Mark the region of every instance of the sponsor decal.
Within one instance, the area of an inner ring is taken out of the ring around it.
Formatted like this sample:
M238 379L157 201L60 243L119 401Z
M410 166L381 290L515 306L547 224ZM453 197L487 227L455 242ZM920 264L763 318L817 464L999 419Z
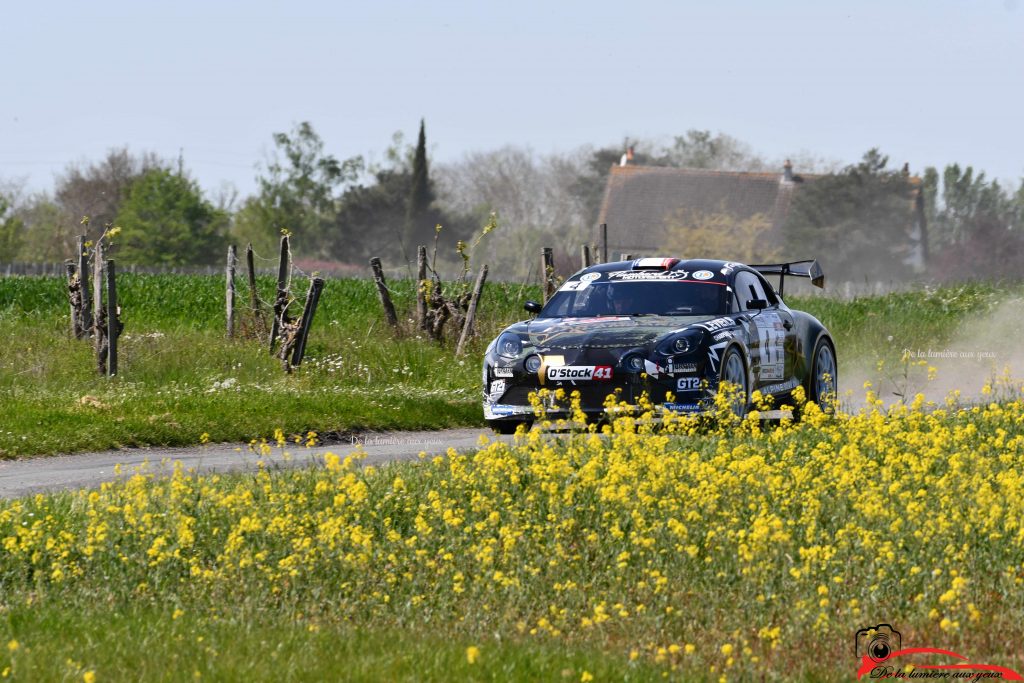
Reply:
M714 272L707 270L698 270L693 273L693 277L698 280L708 280L714 278Z
M491 384L489 395L491 400L497 400L505 392L506 386L505 380L494 380Z
M665 369L650 361L645 359L644 362L645 368L645 372L650 376L654 378L658 378L661 373L665 371Z
M684 403L672 402L670 403L664 403L663 405L665 409L675 412L699 412L703 409L699 403Z
M674 364L672 359L670 359L667 371L670 373L676 372L683 373L695 373L697 370L697 364L692 362L684 363Z
M689 276L689 272L684 270L676 271L629 271L616 271L608 273L608 277L613 280L634 281L678 281L687 279Z
M509 366L495 366L492 371L494 376L500 378L509 378L513 377L514 371L513 367Z
M1024 680L1019 672L996 664L972 662L964 655L944 648L926 647L902 648L902 635L887 622L872 627L859 629L854 635L855 656L860 665L856 673L857 680L865 676L871 679L929 679L978 681L983 679ZM931 655L946 663L922 663L921 659L907 660L909 655Z
M733 332L729 331L724 331L716 333L713 337L714 341L721 341L731 339L734 337Z
M518 406L506 404L493 404L485 403L484 406L485 419L491 419L516 415L532 414L532 407L526 406Z
M612 376L612 367L607 365L601 366L563 366L554 367L547 367L546 372L546 379L556 381L579 381L610 380Z
M587 273L578 278L582 281L592 282L601 278L601 272L590 272L592 273Z
M762 393L779 393L790 390L796 387L798 383L795 378L779 383L766 386L760 389Z
M785 351L784 353L785 331L782 320L776 311L765 311L753 317L758 337L759 365L759 375L761 380L772 380L781 379L784 375Z
M700 388L701 379L698 377L686 377L677 379L677 391L692 391Z
M723 317L696 324L695 326L703 328L711 332L715 332L731 326L735 324L732 318Z
M784 368L782 364L773 364L766 366L762 365L759 370L759 376L762 381L783 379L784 373Z
M559 289L559 291L583 291L591 284L591 280L581 280L571 281L565 282Z

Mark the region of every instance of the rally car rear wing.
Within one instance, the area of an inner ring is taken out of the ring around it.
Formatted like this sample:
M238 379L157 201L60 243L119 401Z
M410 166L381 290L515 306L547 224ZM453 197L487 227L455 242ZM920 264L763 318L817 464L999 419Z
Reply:
M824 273L817 261L812 259L801 261L778 264L751 265L750 267L756 270L763 275L779 274L779 284L778 293L781 297L784 292L784 280L787 275L809 278L814 286L823 288L825 281Z

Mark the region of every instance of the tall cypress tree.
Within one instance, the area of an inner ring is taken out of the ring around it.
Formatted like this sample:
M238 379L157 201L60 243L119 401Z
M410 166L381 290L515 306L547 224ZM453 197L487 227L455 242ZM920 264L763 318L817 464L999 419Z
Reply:
M409 252L431 232L433 225L427 225L432 217L430 208L435 198L430 182L426 150L425 123L422 118L418 140L413 163L411 187L407 205L406 224L405 228L406 248Z

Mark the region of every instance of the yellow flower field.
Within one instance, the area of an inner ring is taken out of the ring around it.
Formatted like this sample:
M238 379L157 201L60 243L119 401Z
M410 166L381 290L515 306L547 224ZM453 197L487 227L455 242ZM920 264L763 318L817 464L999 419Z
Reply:
M1024 405L1018 387L1006 379L986 406L928 405L922 399L887 409L872 395L861 413L826 415L810 404L798 423L764 424L752 415L739 424L671 418L661 426L624 416L601 433L531 431L510 444L484 442L479 450L379 468L361 466L358 458L326 457L323 468L232 476L199 476L178 470L168 479L140 473L97 490L0 503L0 584L6 604L74 598L167 606L169 621L191 612L266 609L318 625L372 625L452 634L465 640L458 655L467 666L486 664L489 642L593 647L621 659L622 667L649 666L678 678L787 679L796 675L848 680L856 669L854 634L858 629L888 622L901 631L904 645L941 647L1020 669L1024 610Z

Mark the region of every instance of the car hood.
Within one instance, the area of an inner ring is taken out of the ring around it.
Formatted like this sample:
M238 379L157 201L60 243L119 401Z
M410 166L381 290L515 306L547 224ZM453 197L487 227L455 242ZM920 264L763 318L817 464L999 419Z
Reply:
M718 316L703 315L698 316L607 316L588 318L545 318L517 323L507 330L528 337L530 343L540 349L611 348L636 347L648 344L671 332L679 331L693 324L713 319Z

